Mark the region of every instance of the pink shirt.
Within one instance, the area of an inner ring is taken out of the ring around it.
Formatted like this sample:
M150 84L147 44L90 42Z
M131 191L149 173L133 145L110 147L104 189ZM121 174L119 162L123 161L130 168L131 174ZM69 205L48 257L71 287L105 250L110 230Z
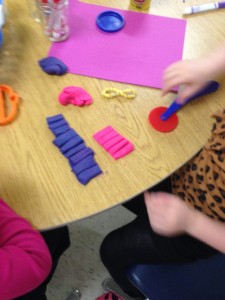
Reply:
M0 300L10 300L16 297L18 297L32 290L42 283L49 274L51 267L51 257L48 249L42 237L38 231L34 230L30 224L24 219L19 216L8 206L0 199Z

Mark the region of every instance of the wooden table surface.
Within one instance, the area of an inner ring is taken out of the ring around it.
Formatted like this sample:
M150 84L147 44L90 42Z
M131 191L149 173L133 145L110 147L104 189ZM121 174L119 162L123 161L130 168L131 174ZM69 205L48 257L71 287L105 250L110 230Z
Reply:
M12 124L0 127L0 196L4 199L20 214L28 219L39 229L53 228L104 211L129 199L159 182L173 172L195 154L206 141L209 136L212 123L211 114L218 109L225 107L225 87L224 83L216 94L205 97L200 101L191 103L178 113L179 125L175 131L165 134L153 130L148 123L148 112L158 105L168 106L175 97L172 93L162 99L160 90L147 87L136 86L70 74L61 77L48 75L41 70L38 64L39 59L46 57L50 43L43 34L40 25L31 18L31 11L27 5L30 0L22 0L18 1L8 0L7 5L6 25L4 27L4 44L0 51L0 83L10 85L19 95L21 101L19 115ZM103 175L96 177L85 186L79 183L69 167L68 162L52 143L53 136L46 124L46 117L54 115L61 112L69 123L95 152L95 159L103 171ZM221 10L188 16L184 52L184 58L197 58L218 46L225 40L225 10ZM116 161L100 146L93 140L92 134L110 124L122 135L134 143L136 149L129 155ZM57 98L59 93L64 87L70 85L81 86L92 95L94 102L91 106L82 108L69 106L65 107L59 105ZM183 7L204 3L204 0L186 1L176 0L152 0L149 12L158 15L182 18ZM138 95L133 101L127 101L116 99L107 102L101 95L101 90L110 86L123 89L135 87ZM129 9L129 0L96 0L91 3L117 8Z

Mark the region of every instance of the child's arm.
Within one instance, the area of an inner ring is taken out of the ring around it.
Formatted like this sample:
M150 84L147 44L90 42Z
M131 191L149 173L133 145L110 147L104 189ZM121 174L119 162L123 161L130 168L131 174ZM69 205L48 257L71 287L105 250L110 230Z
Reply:
M35 230L32 227L27 221L20 217L1 200L0 201L0 299L3 300L12 299L28 292L32 290L42 283L49 274L51 267L51 257L47 247L41 235Z
M200 59L179 61L169 66L165 71L163 77L163 95L167 94L173 87L179 86L180 88L178 95L179 98L178 103L185 103L185 100L199 90L205 85L207 81L214 79L218 76L225 73L225 43L220 48L206 56Z
M161 192L157 193L153 193L145 192L145 201L149 217L149 220L153 230L160 234L167 236L172 236L186 233L198 239L216 249L221 252L225 253L225 239L223 238L225 235L225 224L221 222L210 219L209 217L198 211L189 206L175 195Z

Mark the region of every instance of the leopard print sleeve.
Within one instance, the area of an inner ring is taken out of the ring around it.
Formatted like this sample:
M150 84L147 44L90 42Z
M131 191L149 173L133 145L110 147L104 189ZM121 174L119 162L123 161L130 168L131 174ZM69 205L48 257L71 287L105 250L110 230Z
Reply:
M172 175L171 179L172 183L172 189L173 193L179 196L183 200L198 210L201 211L210 217L220 221L225 222L225 110L216 113L212 117L216 119L212 129L211 137L201 151L195 156L185 165Z

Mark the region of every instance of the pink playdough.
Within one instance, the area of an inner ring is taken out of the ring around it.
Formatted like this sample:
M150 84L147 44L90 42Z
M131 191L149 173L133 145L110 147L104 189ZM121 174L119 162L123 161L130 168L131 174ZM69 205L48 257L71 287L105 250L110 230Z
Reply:
M66 86L60 94L58 99L60 103L61 104L65 106L69 104L71 104L77 106L85 106L90 105L93 101L92 97L86 92L83 88L74 86L68 86L67 88Z
M113 159L118 159L122 157L127 155L134 150L134 146L126 139L121 135L111 126L108 126L94 134L93 137L106 151L110 153L110 155L115 158Z

